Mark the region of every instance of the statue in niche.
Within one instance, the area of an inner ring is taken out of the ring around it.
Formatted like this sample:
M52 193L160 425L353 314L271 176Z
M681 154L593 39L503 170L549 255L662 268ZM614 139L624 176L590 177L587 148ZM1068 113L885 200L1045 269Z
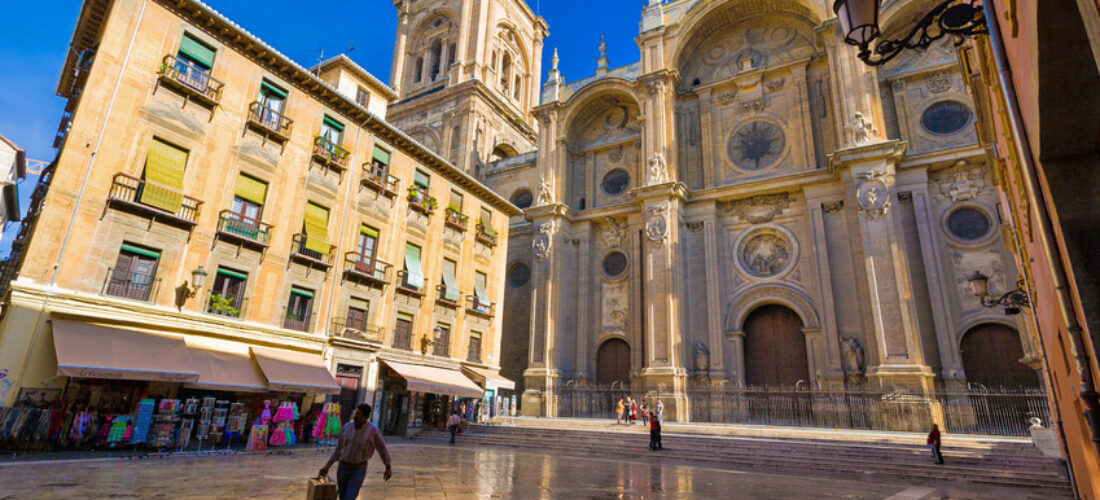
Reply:
M547 205L553 203L553 192L552 187L548 179L544 177L540 179L540 185L538 199L539 205Z
M842 363L842 367L845 374L846 382L850 384L857 384L861 382L864 374L864 349L860 341L853 337L841 337Z
M694 346L695 360L695 368L697 376L704 378L709 378L710 358L710 352L706 345L702 341L697 341Z
M649 158L649 184L661 184L668 181L668 172L664 157L661 153L653 153Z
M869 142L876 133L870 120L865 119L860 111L856 111L853 116L852 120L847 127L852 136L853 145L861 145Z

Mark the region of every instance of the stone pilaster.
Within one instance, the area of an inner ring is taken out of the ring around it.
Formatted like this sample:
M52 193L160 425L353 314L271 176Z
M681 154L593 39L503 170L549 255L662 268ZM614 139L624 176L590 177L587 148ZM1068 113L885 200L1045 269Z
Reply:
M532 239L532 253L535 258L532 264L532 279L530 345L528 369L524 373L526 387L523 397L522 413L528 416L557 416L556 395L561 376L557 359L561 354L557 348L558 330L563 326L557 322L561 291L557 287L557 282L554 278L561 270L560 250L564 244L562 226L565 221L565 206L551 203L529 209L528 216L534 227Z
M855 146L859 141L853 129L853 123L858 113L863 121L867 122L868 134L870 140L885 138L886 134L884 115L878 84L877 71L875 67L867 65L858 59L858 49L844 42L838 18L833 18L823 24L818 28L830 61L829 68L834 112L834 123L840 147Z

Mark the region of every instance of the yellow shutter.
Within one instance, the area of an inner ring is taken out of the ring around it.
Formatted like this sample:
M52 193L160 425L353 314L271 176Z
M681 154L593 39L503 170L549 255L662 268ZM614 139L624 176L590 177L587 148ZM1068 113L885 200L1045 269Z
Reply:
M329 211L325 208L310 202L306 206L304 223L306 232L306 249L326 255L330 253L330 245L327 240L327 226Z
M179 212L182 204L182 193L184 172L189 152L154 138L150 146L146 161L144 176L146 183L141 196L142 203L167 211L174 214Z
M238 178L235 192L235 196L262 206L265 201L267 188L267 184L254 178L241 174Z

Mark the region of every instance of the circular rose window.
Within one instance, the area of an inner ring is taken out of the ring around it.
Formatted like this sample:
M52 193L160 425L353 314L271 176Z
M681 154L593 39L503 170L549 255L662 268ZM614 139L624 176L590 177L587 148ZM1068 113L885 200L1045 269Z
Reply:
M533 195L531 191L524 188L513 194L510 200L515 206L522 209L529 208L533 203Z
M524 263L520 262L513 265L507 272L507 281L509 285L514 288L522 287L529 282L531 275L530 268Z
M938 102L928 107L921 115L920 122L927 131L939 135L947 135L960 131L969 124L973 115L970 109L963 103L951 100Z
M970 207L963 207L955 210L947 217L947 225L948 229L953 236L962 240L973 241L981 239L987 235L992 226L992 222L985 212L976 208Z
M606 275L611 278L619 277L625 273L628 263L626 255L621 252L612 252L604 257L602 264L603 270Z
M630 175L624 170L618 168L607 173L603 179L601 186L604 192L611 195L618 195L625 191L629 185L630 181Z
M782 130L777 126L769 122L757 121L742 126L732 135L727 146L730 160L738 167L745 170L760 170L774 165L779 159L785 147L785 137Z

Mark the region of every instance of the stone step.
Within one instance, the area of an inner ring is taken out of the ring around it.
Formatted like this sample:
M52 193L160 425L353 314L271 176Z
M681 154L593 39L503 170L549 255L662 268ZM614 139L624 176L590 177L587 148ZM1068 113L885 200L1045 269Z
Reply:
M558 436L554 439L525 439L475 431L463 435L462 442L507 447L545 450L550 449L588 456L605 456L615 458L635 458L650 459L658 456L679 459L695 464L706 462L712 465L741 469L753 469L804 473L808 471L832 474L845 471L851 474L873 474L908 480L952 480L1035 489L1042 488L1052 496L1067 495L1071 492L1067 481L1060 474L1038 473L1024 469L981 468L977 469L962 468L951 463L941 466L929 462L892 464L876 460L844 461L838 462L826 456L802 457L795 459L757 454L702 453L697 450L686 448L669 449L656 454L635 443L634 447L610 446L606 443L584 443ZM440 433L429 433L424 436L431 440L446 441L447 435Z

